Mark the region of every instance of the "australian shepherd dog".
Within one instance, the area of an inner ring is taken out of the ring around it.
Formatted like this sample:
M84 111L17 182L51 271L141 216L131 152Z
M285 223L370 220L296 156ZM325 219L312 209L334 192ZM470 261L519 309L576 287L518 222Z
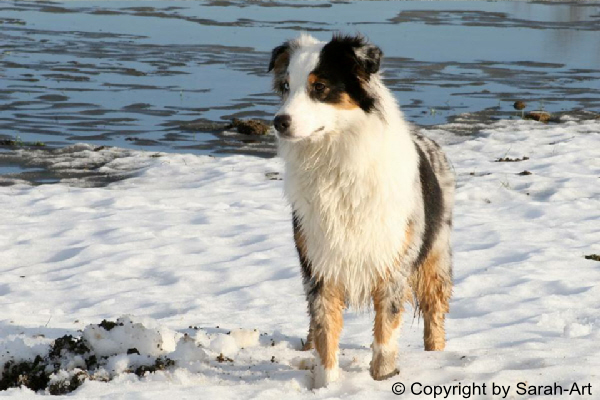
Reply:
M379 72L383 51L362 37L335 35L327 44L305 34L274 48L269 67L274 76L274 89L281 95L282 105L274 119L280 155L285 163L284 190L293 212L294 239L300 262L310 318L309 334L304 348L316 350L315 387L323 387L339 378L338 354L339 338L343 323L343 311L346 306L361 309L373 304L375 313L370 373L375 380L382 380L397 374L396 361L398 334L405 303L411 301L424 320L424 350L443 350L445 346L445 319L452 290L452 269L450 239L455 180L448 162L440 148L435 142L418 134L405 120L391 92L384 86Z

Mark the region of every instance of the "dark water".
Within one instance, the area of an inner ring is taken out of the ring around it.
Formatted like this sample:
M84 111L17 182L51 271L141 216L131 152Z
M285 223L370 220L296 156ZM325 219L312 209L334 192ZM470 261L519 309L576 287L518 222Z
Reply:
M334 32L363 32L387 54L384 64L386 83L393 89L409 120L422 125L442 124L457 114L492 109L494 116L514 117L513 101L526 100L529 110L542 109L552 112L576 110L600 111L600 3L470 2L219 2L144 1L48 2L0 2L0 138L28 143L41 142L50 147L80 142L159 151L228 152L252 148L262 154L272 148L273 139L214 134L232 117L270 120L277 106L277 99L270 91L270 80L266 68L271 48L305 30L324 40Z

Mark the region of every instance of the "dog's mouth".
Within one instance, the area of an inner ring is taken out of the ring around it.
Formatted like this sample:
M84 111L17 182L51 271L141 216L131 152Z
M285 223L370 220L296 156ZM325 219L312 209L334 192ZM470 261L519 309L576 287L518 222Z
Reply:
M284 133L277 132L277 136L281 139L292 142L296 142L311 138L314 134L321 132L325 130L325 126L321 126L321 127L313 131L313 132L306 136L300 137L291 136L290 132L288 130Z

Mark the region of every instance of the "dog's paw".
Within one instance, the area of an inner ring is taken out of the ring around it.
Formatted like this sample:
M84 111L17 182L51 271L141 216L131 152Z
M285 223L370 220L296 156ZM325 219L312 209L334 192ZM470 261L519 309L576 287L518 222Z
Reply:
M381 354L375 354L370 364L370 373L373 379L378 381L385 380L391 377L399 374L399 370L396 368L395 359L395 355L389 355L386 357Z
M312 350L314 348L312 340L313 339L309 336L308 335L306 342L302 341L302 346L301 350L304 351Z
M320 365L316 365L314 371L314 389L317 389L325 387L339 379L340 375L340 371L339 367L327 369Z
M385 373L384 373L380 371L373 371L373 369L370 370L372 378L377 381L382 381L390 378L399 374L401 372L396 368L394 368L391 372Z

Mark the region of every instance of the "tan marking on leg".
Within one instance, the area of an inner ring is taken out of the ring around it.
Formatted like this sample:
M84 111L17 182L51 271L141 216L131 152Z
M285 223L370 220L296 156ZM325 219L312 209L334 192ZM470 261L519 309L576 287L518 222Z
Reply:
M380 281L373 293L373 299L375 314L373 352L373 357L370 366L370 373L374 380L383 380L400 373L396 367L397 343L404 304L409 296L409 291L405 282L395 283L390 276Z
M451 278L444 272L440 265L441 255L439 251L432 251L417 271L411 278L411 284L415 293L421 313L423 314L425 326L424 331L424 342L425 350L430 351L435 351L444 350L445 346L445 314L449 312L449 300L451 296L452 288Z
M344 297L343 291L338 288L328 284L323 284L322 291L320 295L320 304L316 313L313 317L313 337L314 345L321 361L321 365L326 369L337 368L337 353L339 345L339 338L343 325L343 319Z
M403 305L398 305L398 312L395 314L390 313L388 309L387 311L382 303L382 298L383 294L381 289L379 288L373 292L373 300L375 312L374 335L374 339L379 345L387 345L394 330L398 328L401 322L401 314L403 310Z
M404 302L411 300L408 291L403 295L403 304L396 304L398 311L394 314L386 313L384 308L383 299L385 291L384 286L387 280L391 279L392 271L388 271L386 278L379 281L376 288L372 294L375 312L374 339L377 343L384 345L388 343L389 339L392 334L399 326L401 322L401 317L404 310ZM412 242L414 234L414 230L413 223L409 223L405 230L405 240L404 247L399 258L401 258L408 249ZM393 267L400 268L400 262Z
M445 337L445 314L440 312L433 313L424 315L424 321L425 325L424 330L424 346L426 351L444 351L446 342Z

